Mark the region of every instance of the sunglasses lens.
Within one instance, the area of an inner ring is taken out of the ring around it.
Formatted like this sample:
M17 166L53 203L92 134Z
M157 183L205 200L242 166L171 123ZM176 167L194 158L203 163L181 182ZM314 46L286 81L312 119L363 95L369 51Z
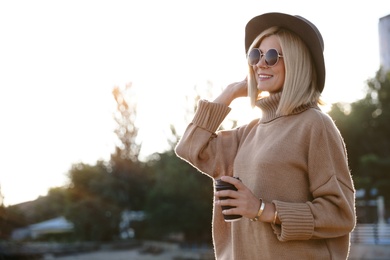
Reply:
M248 57L248 64L252 66L257 64L259 62L261 55L260 56L260 51L257 49L252 49L249 54Z
M271 49L267 51L265 55L265 61L267 65L272 66L276 64L278 60L278 53L275 49Z

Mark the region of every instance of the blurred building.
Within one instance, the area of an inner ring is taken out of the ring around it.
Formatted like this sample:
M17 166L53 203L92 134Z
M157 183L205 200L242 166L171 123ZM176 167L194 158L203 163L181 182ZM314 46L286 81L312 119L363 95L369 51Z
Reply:
M390 71L390 14L388 15L383 17L379 19L379 38L380 64L382 68L386 71Z
M11 237L12 240L37 239L42 236L50 234L62 234L66 233L73 232L74 225L63 217L56 218L45 221L27 226L27 227L15 229L12 234Z

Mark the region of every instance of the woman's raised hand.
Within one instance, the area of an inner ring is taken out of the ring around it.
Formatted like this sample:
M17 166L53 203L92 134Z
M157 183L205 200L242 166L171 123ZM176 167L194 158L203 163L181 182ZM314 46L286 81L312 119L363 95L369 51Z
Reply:
M241 97L245 97L248 95L247 86L247 79L242 80L244 81L235 82L228 85L222 92L214 101L216 103L221 103L226 105L229 106L232 101L237 98Z

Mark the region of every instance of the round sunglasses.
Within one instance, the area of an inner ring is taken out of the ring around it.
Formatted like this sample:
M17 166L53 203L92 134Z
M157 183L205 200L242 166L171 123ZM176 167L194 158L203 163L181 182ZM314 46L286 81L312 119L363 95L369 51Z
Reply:
M270 49L265 53L264 53L258 48L252 48L247 57L248 63L249 65L253 66L257 64L261 59L264 55L265 59L265 63L266 63L268 67L272 67L276 65L278 63L279 59L279 58L283 58L283 55L279 53L276 49Z

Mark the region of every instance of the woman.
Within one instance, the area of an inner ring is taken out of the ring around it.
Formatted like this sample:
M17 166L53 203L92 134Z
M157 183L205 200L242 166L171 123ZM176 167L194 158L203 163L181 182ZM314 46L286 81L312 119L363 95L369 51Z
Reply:
M318 106L325 81L325 69L323 53L323 41L320 33L312 23L301 17L278 13L268 13L252 18L246 26L245 41L249 70L247 80L231 84L212 102L200 100L193 121L189 125L175 150L178 156L209 176L233 184L238 191L219 191L215 193L215 203L213 215L213 240L216 258L245 260L260 259L347 259L349 250L350 234L355 225L355 213L354 188L348 166L347 155L343 139L330 117L321 111ZM216 131L230 110L229 105L235 98L249 96L252 105L261 108L262 118L253 120L248 124L231 130ZM243 215L241 220L234 222L225 222L222 215ZM231 206L234 208L222 211L220 206ZM262 92L268 92L270 96L264 96ZM232 197L222 201L220 197Z

